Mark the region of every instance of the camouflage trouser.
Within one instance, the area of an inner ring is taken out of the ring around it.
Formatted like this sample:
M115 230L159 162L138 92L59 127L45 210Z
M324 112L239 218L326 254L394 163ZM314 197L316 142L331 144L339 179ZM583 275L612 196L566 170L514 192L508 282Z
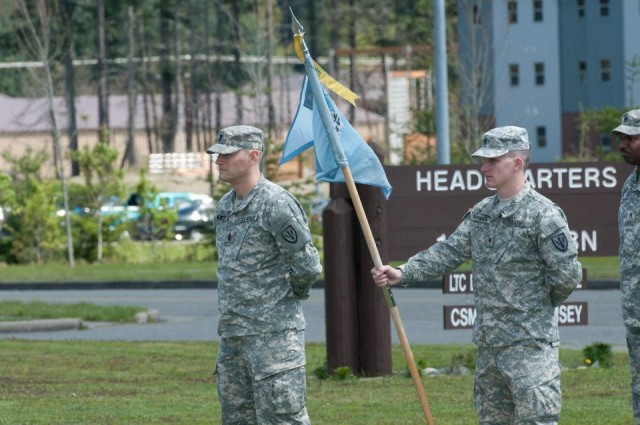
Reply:
M561 393L558 348L547 343L530 342L516 344L506 347L478 347L474 385L474 401L480 425L514 424L521 425L548 425L557 424L561 408Z
M631 391L634 420L636 425L640 425L640 328L634 327L627 327L626 329L627 343L630 357L631 379Z
M216 364L218 398L221 405L222 425L281 424L311 424L306 409L306 386L304 340L304 331L288 330L272 334L222 338Z

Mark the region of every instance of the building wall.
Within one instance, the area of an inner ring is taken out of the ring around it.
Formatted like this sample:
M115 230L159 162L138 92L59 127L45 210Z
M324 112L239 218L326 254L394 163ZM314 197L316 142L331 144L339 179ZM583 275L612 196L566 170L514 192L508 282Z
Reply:
M533 1L516 1L517 7L517 23L508 22L508 1L493 1L493 25L495 60L495 114L497 126L517 125L527 129L532 146L533 162L549 162L559 160L562 154L561 150L562 140L560 97L560 82L558 14L557 2L552 0L542 0L542 21L534 21ZM511 64L518 65L518 84L513 86L509 68ZM542 84L537 83L535 65L542 64L543 72L539 73L544 80ZM538 138L539 130L544 132L544 137Z
M555 161L563 154L575 154L579 144L579 133L576 120L581 111L601 110L606 107L623 109L640 106L640 75L631 75L640 72L640 51L637 44L640 39L640 2L632 0L611 0L603 3L598 0L584 0L581 11L577 0L542 0L544 18L542 22L533 22L533 0L516 0L518 23L508 23L509 0L458 0L458 14L470 13L473 4L480 4L483 11L490 11L489 17L483 16L483 25L491 25L494 58L492 67L486 69L493 74L495 84L493 109L496 125L516 124L527 128L534 150L534 161ZM537 62L545 64L545 86L535 86L533 66ZM518 64L520 83L515 87L510 84L509 64ZM546 127L547 148L536 146L537 127ZM465 44L461 42L459 53L462 59L468 54ZM592 145L600 144L600 137L596 134L587 141ZM458 28L462 38L468 34L468 29ZM603 70L603 61L609 61L609 70ZM459 25L468 20L463 15L459 20Z
M610 1L606 4L585 1L581 9L575 1L568 2L560 1L560 34L562 81L562 97L564 152L571 154L579 151L580 137L577 121L580 112L598 110L607 107L623 108L625 104L626 88L624 40L628 35L628 21L636 20L635 27L638 23L638 12L633 16L628 16L627 10L633 2L637 10L637 2L623 1ZM586 142L588 150L593 150L601 143L599 135L591 134ZM608 79L604 77L603 61L609 61Z
M563 111L568 113L582 110L599 109L609 106L620 108L640 103L640 83L635 84L632 91L627 94L629 79L627 74L626 63L636 58L640 62L640 52L637 47L640 36L640 3L636 1L608 1L608 15L604 16L599 2L585 1L584 16L579 16L576 1L560 1L560 15L563 87ZM611 73L609 81L602 81L601 60L611 60ZM586 74L581 78L578 68L579 61L583 61L586 66ZM633 98L636 102L629 102Z
M640 72L640 51L639 47L640 39L640 2L636 1L623 1L622 4L623 39L622 44L624 63L632 62L636 63L634 70ZM625 106L630 108L640 105L640 76L637 76L635 81L625 100ZM630 82L626 81L627 85Z
M51 160L44 162L41 172L42 177L55 177L55 168L53 162L53 146L52 137L49 132L25 132L16 133L0 133L0 172L11 172L11 164L3 158L3 153L8 152L15 158L23 157L29 148L35 152L45 151ZM210 155L206 154L203 149L189 156L189 160L185 161L183 155L167 155L163 160L165 166L161 172L168 173L188 173L201 176L205 178L210 169ZM312 153L298 157L279 167L278 172L284 178L299 178L312 176L314 172L314 162ZM145 131L138 131L135 136L136 148L138 156L138 166L128 169L128 171L135 171L145 168L152 172L157 172L151 164L157 164L156 160L152 158L149 152L147 137ZM354 127L365 140L370 141L383 140L384 130L384 122L368 123L362 122ZM125 151L127 136L126 130L111 129L110 134L110 146L114 147L120 154L116 163L119 167ZM79 131L78 136L78 144L80 150L87 148L91 149L98 142L97 131ZM71 166L68 153L69 140L67 136L63 133L60 142L63 152L65 175L70 176ZM177 132L175 154L186 154L186 143L183 132ZM276 143L284 143L288 127L279 130L280 138ZM188 163L187 168L181 165ZM170 160L174 167L170 167Z

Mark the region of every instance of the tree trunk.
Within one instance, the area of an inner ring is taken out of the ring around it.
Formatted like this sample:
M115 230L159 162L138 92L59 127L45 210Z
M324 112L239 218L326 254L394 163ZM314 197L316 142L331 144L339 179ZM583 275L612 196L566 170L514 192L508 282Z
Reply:
M195 58L195 54L197 50L195 33L196 21L196 7L193 0L189 0L188 5L188 19L189 25L188 29L189 43L189 47L188 52L190 57L188 79L186 86L184 99L185 105L185 124L186 152L194 152L194 143L195 117L197 105L197 94L195 82L197 68Z
M356 25L355 0L349 0L349 19L348 32L349 46L352 51L349 57L349 67L350 75L349 79L350 83L350 88L355 91L356 89L356 78L357 80L356 72L355 55L353 52L356 47L356 32L357 30ZM355 114L355 107L350 104L349 107L349 120L354 129L356 125Z
M127 73L127 88L128 110L128 126L127 124L128 135L125 152L121 165L128 163L129 166L135 167L138 163L138 157L135 142L136 129L135 118L136 112L137 94L135 81L136 73L136 66L134 62L135 48L135 38L134 33L135 19L132 5L127 7L127 17L128 26L127 30L128 38Z
M314 57L318 57L321 55L318 49L318 42L317 42L319 34L318 31L319 26L317 21L318 21L316 10L316 0L309 0L308 4L309 22L309 31L307 31L309 39L309 44L310 54Z
M242 123L244 119L243 116L243 108L242 87L240 83L242 69L240 47L240 31L239 24L240 14L239 1L232 1L232 22L233 44L234 70L235 70L234 74L237 79L238 84L236 86L236 123Z
M109 143L109 116L108 91L106 53L105 20L105 13L104 0L97 0L97 21L98 26L97 30L98 42L98 90L97 88L98 102L99 132L99 138L100 142Z
M204 114L201 114L202 120L201 125L203 133L203 150L211 145L212 113L212 103L211 94L213 86L213 77L211 73L211 56L210 41L211 37L210 24L210 2L205 2L204 23L205 38L204 41L204 49L205 57L207 58L206 65L207 89L204 94L205 110Z
M69 0L61 0L61 13L63 22L65 29L65 47L62 54L62 61L64 66L65 84L65 94L67 106L68 117L67 132L69 139L69 151L73 153L78 151L78 135L76 118L75 95L75 75L73 65L73 34L72 25L73 7ZM80 168L77 159L71 159L71 176L78 176L80 173Z
M220 75L222 68L222 64L220 52L224 41L224 30L221 24L222 21L226 18L222 4L219 4L217 11L217 19L216 38L215 42L217 55L216 58L216 66L217 72L215 77L215 108L216 112L215 121L215 129L216 135L222 128L222 120L221 116L222 100L222 85Z
M173 134L171 146L172 146L171 152L175 152L175 138L177 133L179 121L179 108L182 103L181 98L186 102L186 98L183 94L182 72L181 53L181 44L179 18L179 9L176 3L173 9L174 13L173 20L173 53L174 61L173 65L174 69L174 86L175 96L174 94L171 122L172 125L171 132L172 136Z
M142 84L144 109L145 129L147 137L148 151L149 154L160 151L159 144L159 132L155 98L154 84L149 82L153 75L150 69L149 61L145 60L143 63L143 73ZM149 58L149 52L143 22L140 20L139 31L139 38L141 46L141 53L145 58Z
M169 21L171 17L170 11L165 7L160 9L160 38L161 40L159 48L160 54L160 69L162 97L162 116L160 122L160 132L162 143L162 152L166 153L174 151L174 133L175 125L172 121L174 116L173 91L175 79L174 70L170 62L170 45L171 35L169 25Z
M272 52L272 0L267 0L266 5L266 49L267 71L267 80L266 85L268 109L268 138L272 140L277 137L276 128L276 121L273 97L273 75Z
M340 4L342 3L337 0L332 0L331 9L332 9L332 13L331 40L331 46L334 50L339 48L339 44L340 16L341 18L340 9ZM339 80L339 59L338 55L333 55L333 68L335 73L334 77Z

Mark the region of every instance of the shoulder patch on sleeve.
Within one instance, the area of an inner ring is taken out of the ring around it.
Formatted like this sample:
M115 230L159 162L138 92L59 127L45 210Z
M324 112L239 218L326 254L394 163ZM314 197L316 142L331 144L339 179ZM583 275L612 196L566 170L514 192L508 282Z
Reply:
M563 252L567 251L569 242L564 232L556 235L551 238L551 240L553 244L556 249Z
M281 233L282 238L287 242L293 244L297 243L298 237L298 233L296 229L291 225L288 225Z

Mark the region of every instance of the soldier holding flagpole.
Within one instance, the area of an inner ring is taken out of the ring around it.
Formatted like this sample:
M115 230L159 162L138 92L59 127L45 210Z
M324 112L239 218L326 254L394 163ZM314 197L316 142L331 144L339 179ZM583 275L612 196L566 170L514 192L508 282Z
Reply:
M531 149L526 129L514 126L494 128L483 135L481 148L472 155L484 159L480 171L484 174L486 187L497 191L494 195L486 198L469 210L456 230L446 239L415 255L397 269L388 265L370 270L375 282L380 287L428 280L452 271L469 259L473 261L474 293L477 315L474 326L473 341L478 348L474 381L474 401L480 424L557 425L561 409L561 397L558 324L553 310L568 297L582 279L582 268L577 259L577 244L570 235L566 217L559 207L535 191L525 179L525 171L531 159Z

